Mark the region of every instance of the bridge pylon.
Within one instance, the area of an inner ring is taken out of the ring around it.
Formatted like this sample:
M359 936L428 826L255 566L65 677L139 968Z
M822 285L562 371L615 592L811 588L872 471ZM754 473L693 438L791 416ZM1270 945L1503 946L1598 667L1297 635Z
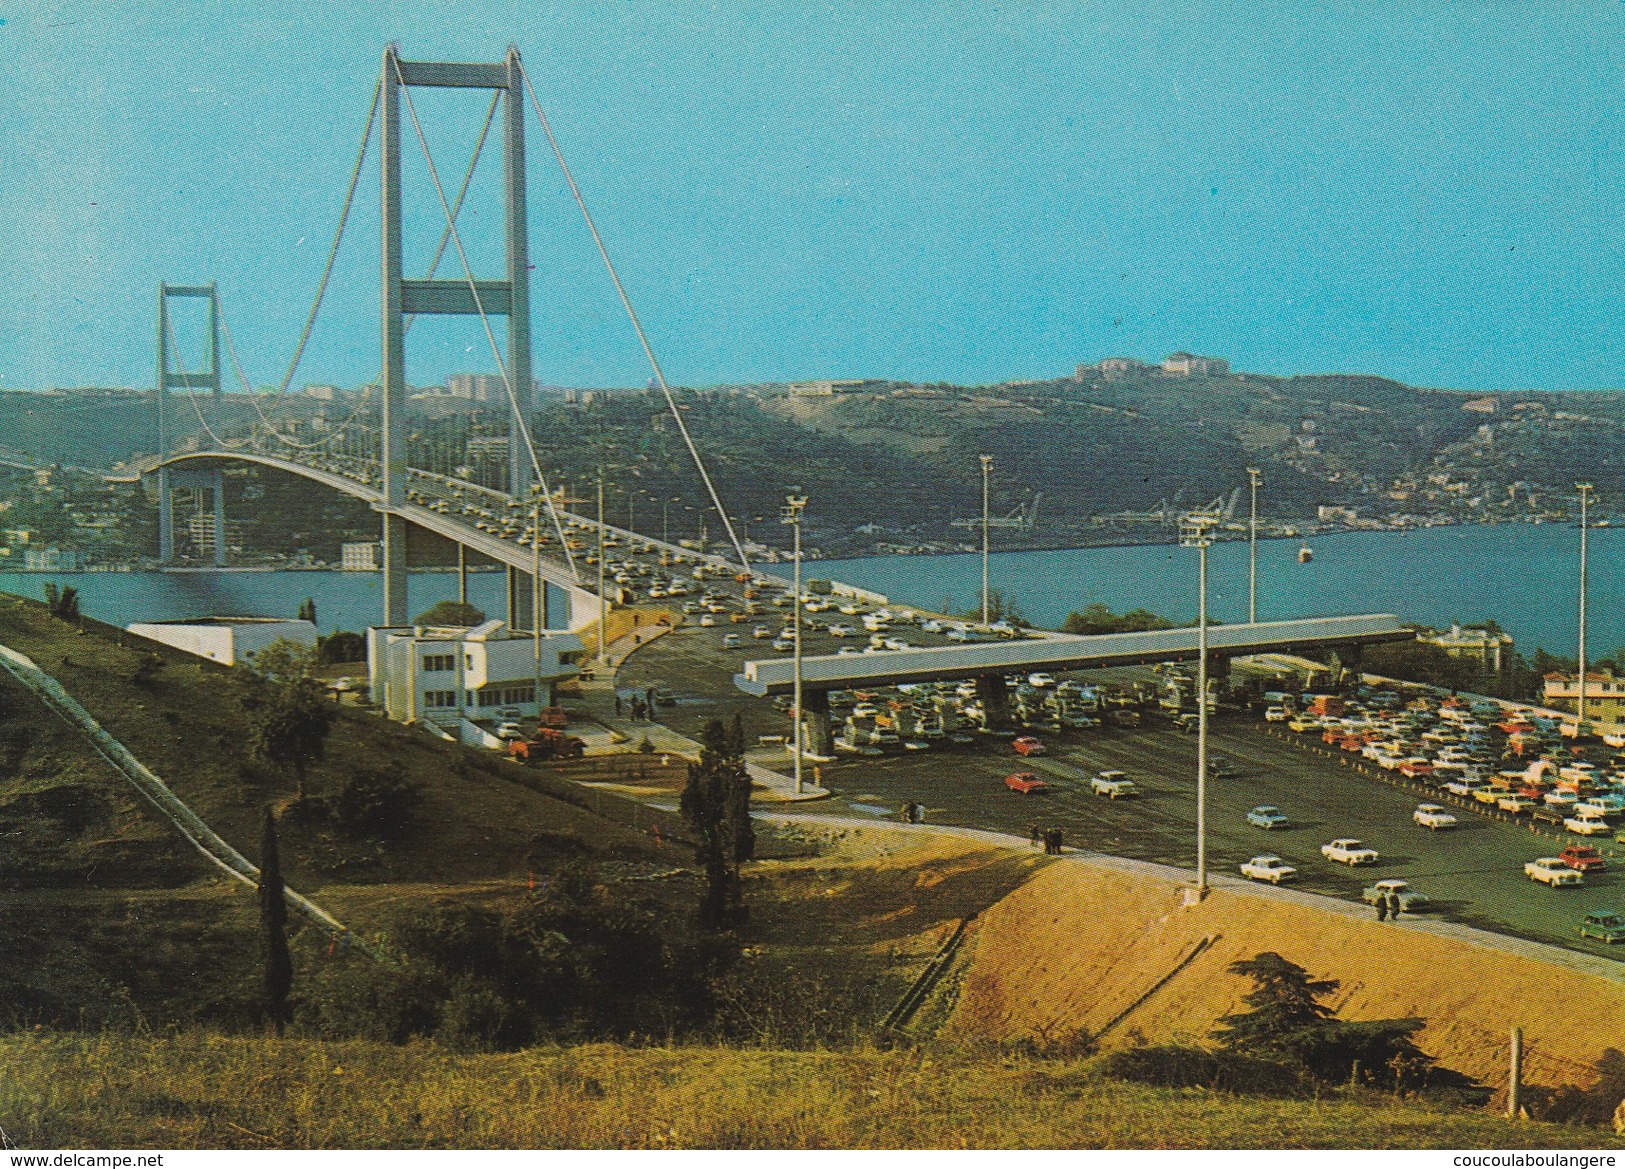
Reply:
M381 75L382 345L383 420L380 458L383 484L383 559L386 624L397 627L407 622L405 524L398 510L405 503L406 449L405 316L414 314L503 315L507 320L505 373L515 399L510 405L509 492L522 500L530 491L531 467L522 429L526 425L525 406L532 394L528 243L524 135L524 84L518 49L510 47L503 62L493 64L406 61L400 58L393 43L385 49ZM404 280L402 246L401 91L405 87L469 88L501 91L503 111L505 278L500 280L454 279Z
M203 285L174 285L162 282L158 285L155 400L157 449L161 459L170 455L170 425L167 411L169 390L179 389L185 392L206 388L216 400L222 393L220 350L220 320L217 287L213 281ZM214 512L213 533L214 562L221 567L225 562L223 483L220 472L174 472L163 466L157 472L159 501L159 561L165 565L174 561L174 493L179 490L212 491ZM176 367L173 359L177 356L169 313L170 299L204 299L207 303L207 359L201 371L191 373Z

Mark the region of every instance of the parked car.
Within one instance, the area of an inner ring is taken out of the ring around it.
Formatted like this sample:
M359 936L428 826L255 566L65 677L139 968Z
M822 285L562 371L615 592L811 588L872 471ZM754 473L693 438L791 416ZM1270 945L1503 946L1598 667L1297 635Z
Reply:
M1266 709L1264 713L1264 721L1269 722L1286 722L1289 716L1285 708L1280 706L1271 706Z
M1594 938L1609 944L1619 941L1625 940L1625 916L1610 912L1593 912L1585 915L1578 928L1580 938Z
M741 643L741 639L739 635L734 633L729 633L724 636L722 643L723 649L730 649L739 647Z
M1256 856L1239 866L1240 872L1249 879L1279 884L1283 881L1295 878L1297 870L1277 856Z
M1041 741L1033 736L1020 736L1013 741L1012 746L1016 753L1023 756L1032 756L1044 754L1046 749Z
M1531 799L1522 795L1515 795L1501 796L1496 802L1497 808L1515 815L1525 814L1535 807L1535 802Z
M1027 677L1028 684L1036 688L1052 687L1056 684L1053 676L1045 672L1032 672Z
M1607 866L1606 861L1595 847L1584 845L1569 845L1558 854L1558 858L1570 867L1582 872L1603 871Z
M1379 855L1377 851L1365 846L1356 838L1338 838L1321 847L1322 854L1329 860L1350 865L1373 864L1378 861Z
M1546 857L1527 862L1524 866L1524 874L1532 880L1554 887L1568 885L1578 885L1583 883L1583 877L1580 871L1570 867L1558 857Z
M1266 829L1284 828L1288 826L1290 820L1275 806L1266 805L1253 808L1246 815L1246 819L1249 824L1256 827Z
M1598 816L1582 814L1578 814L1563 819L1564 828L1569 832L1582 836L1605 835L1611 833L1612 829L1606 820Z
M1363 890L1362 897L1366 903L1375 905L1379 897L1385 899L1392 893L1398 893L1401 909L1406 912L1414 912L1429 902L1425 895L1410 888L1407 882L1401 879L1390 878L1378 881Z
M1114 800L1118 798L1138 795L1138 789L1123 771L1115 770L1107 770L1094 775L1090 781L1091 790L1098 795L1104 795Z
M1039 778L1035 773L1027 772L1009 774L1004 781L1005 786L1010 790L1019 794L1028 795L1046 792L1050 789L1049 783Z
M1418 805L1413 814L1414 823L1432 830L1455 828L1458 823L1457 818L1440 805L1428 803Z

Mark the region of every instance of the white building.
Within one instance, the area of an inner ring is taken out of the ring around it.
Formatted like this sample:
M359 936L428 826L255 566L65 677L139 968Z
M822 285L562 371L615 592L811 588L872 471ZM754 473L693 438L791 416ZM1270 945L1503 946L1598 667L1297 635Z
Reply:
M575 634L562 631L545 631L538 641L528 634L516 635L500 620L493 619L473 628L437 627L373 627L368 630L368 658L371 693L393 720L455 723L462 719L492 719L501 707L517 708L523 715L534 715L541 707L553 705L555 683L575 676L582 643Z
M29 547L24 550L24 571L65 572L79 572L84 566L84 556L76 549L64 549L53 546L45 548Z
M345 542L341 544L341 571L379 571L379 543L375 541L370 542Z
M129 632L228 666L249 664L254 655L276 640L285 639L314 648L317 638L317 627L309 621L253 617L208 617L194 620L145 623L135 623L125 627Z

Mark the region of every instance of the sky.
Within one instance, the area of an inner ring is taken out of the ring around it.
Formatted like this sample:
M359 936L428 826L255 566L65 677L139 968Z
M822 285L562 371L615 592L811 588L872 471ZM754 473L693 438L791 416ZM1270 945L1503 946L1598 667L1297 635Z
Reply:
M575 0L238 3L0 0L0 389L153 383L156 285L214 280L248 382L275 385L283 378L321 275L387 42L411 60L496 61L514 43L670 381L690 385L855 377L970 383L1062 376L1083 361L1194 350L1261 373L1361 372L1458 389L1621 387L1625 15L1619 2L1075 2ZM532 116L528 130L535 375L547 384L642 385L651 372ZM378 169L373 141L327 298L294 383L369 381L378 366ZM477 91L412 91L444 184L456 188L490 101ZM407 338L409 382L495 367L477 318L422 319ZM499 154L487 149L459 224L476 275L500 275ZM422 276L445 218L407 121L407 275ZM182 312L173 342L184 367L199 364L202 330ZM454 251L439 275L462 276Z

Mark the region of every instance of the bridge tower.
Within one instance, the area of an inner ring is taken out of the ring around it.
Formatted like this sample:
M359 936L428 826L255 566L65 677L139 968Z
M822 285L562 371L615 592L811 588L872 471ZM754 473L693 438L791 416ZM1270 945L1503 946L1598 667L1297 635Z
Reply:
M217 399L222 393L218 288L212 281L204 285L173 285L160 282L158 289L156 360L156 393L157 448L160 458L170 454L170 428L167 414L168 391L207 389ZM222 473L218 470L170 469L162 466L157 473L159 497L159 562L166 564L174 562L174 501L176 491L211 492L213 500L213 555L216 566L225 565L225 526ZM203 370L189 373L171 364L175 355L168 306L171 298L207 300L208 357Z
M517 401L510 404L509 493L523 500L530 490L531 468L521 428L526 425L525 406L532 393L523 81L518 50L511 45L503 62L492 64L405 61L391 44L384 52L381 83L382 332L383 421L381 450L385 624L406 625L406 524L399 511L404 504L406 482L404 317L410 313L504 315L507 319L506 377ZM505 279L498 280L404 280L402 252L401 91L405 87L470 88L502 91L504 108ZM529 612L533 602L524 594L540 585L510 568L510 619Z

